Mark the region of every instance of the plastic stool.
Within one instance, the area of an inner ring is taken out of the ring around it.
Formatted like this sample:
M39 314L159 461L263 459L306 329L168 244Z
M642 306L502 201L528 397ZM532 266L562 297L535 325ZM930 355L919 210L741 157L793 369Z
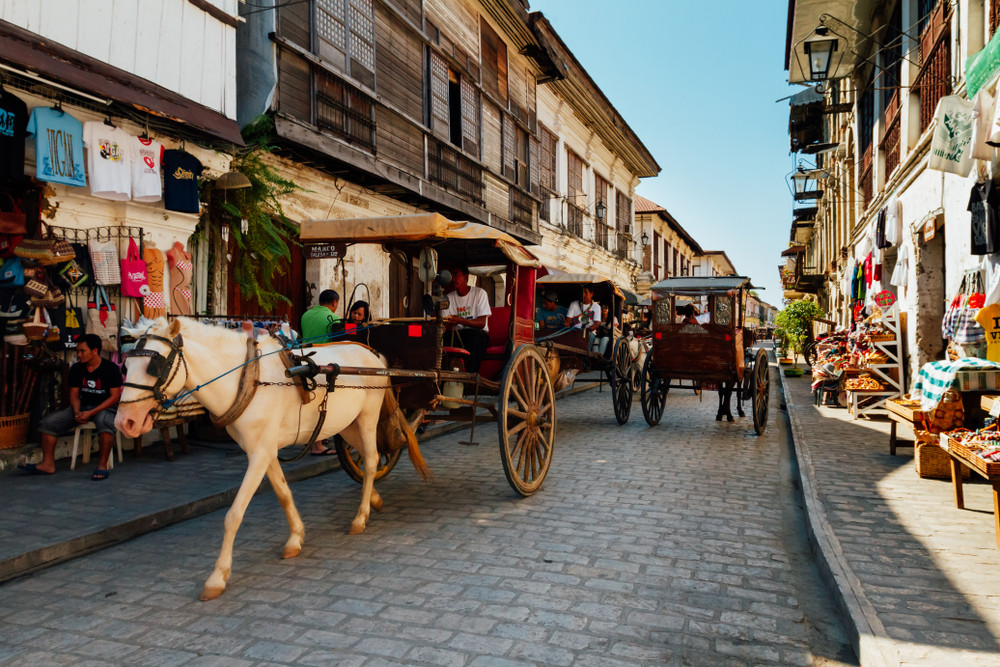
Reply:
M91 431L97 428L93 421L78 425L74 430L74 440L71 463L71 470L75 470L75 466L80 439L81 431L88 431L85 435L85 443L82 452L83 463L89 463L92 444L92 436ZM120 432L116 431L115 436L118 453L119 463L123 462L123 452ZM114 465L114 446L108 457L108 470L112 469Z

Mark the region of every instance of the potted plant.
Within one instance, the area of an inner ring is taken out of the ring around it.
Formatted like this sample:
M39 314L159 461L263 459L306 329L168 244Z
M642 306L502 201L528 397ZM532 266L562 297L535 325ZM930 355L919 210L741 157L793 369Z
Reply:
M793 362L788 356L788 341L784 330L780 328L776 328L773 333L773 339L776 345L779 363L783 365L789 365Z
M792 368L784 370L786 376L802 376L805 369L798 369L797 360L807 342L813 321L822 317L825 313L816 303L803 299L789 302L778 314L776 319L778 326L782 329L785 344L792 354Z

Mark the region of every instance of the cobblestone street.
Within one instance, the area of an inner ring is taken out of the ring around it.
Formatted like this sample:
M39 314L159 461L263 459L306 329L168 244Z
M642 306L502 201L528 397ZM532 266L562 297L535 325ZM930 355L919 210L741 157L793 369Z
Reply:
M278 559L289 528L273 494L259 496L252 502L237 538L233 574L221 599L203 604L196 599L219 551L224 513L218 511L0 586L0 665L248 667L276 664L384 667L397 664L455 667L693 665L856 665L807 552L789 474L789 447L776 387L772 387L770 426L765 437L754 436L751 421L714 422L715 395L673 390L660 426L647 428L637 399L629 425L616 425L609 393L587 392L558 402L558 448L546 484L536 496L522 500L507 486L491 428L477 430L478 447L459 446L466 433L438 438L421 446L435 480L424 484L405 459L379 487L386 505L360 537L345 534L360 499L360 488L340 473L293 484L293 493L306 524L306 546L298 559Z

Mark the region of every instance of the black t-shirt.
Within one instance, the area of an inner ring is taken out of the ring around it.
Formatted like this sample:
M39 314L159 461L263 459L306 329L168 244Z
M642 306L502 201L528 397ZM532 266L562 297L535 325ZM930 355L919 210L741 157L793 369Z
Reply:
M978 255L992 254L1000 251L1000 194L991 180L984 183L974 185L972 189L968 209L971 213L971 254Z
M25 151L26 129L29 116L25 102L8 91L0 89L0 179L4 178L23 179L25 175Z
M203 169L202 165L198 159L189 153L178 150L166 150L163 154L162 168L164 176L164 204L166 209L181 212L195 213L199 212L199 201L198 178L201 174Z
M75 363L71 368L69 374L69 387L79 389L81 411L95 408L109 398L111 389L122 387L123 383L122 375L119 367L103 358L100 365L93 372L89 372L85 363Z

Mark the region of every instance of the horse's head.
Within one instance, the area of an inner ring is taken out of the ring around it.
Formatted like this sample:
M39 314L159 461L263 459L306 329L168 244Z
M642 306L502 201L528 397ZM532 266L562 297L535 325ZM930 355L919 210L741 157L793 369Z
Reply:
M180 338L181 324L177 319L168 324L166 318L159 318L139 340L135 349L129 353L125 363L126 371L125 385L115 421L116 428L129 438L138 437L150 431L153 425L152 413L165 399L173 397L180 393L186 378L186 373L178 371L183 362L180 352Z

